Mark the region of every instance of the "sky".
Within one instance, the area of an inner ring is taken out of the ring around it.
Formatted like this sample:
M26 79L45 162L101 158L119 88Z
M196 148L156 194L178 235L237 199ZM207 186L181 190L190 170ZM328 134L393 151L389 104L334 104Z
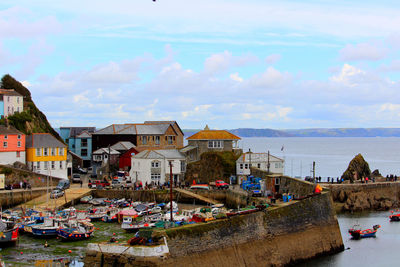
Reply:
M138 123L148 120L176 120L182 128L202 129L207 123L213 129L254 128L291 129L302 128L400 127L400 17L400 5L398 1L342 0L328 1L204 0L142 0L86 1L2 0L0 4L0 75L9 74L24 84L31 92L36 105L44 112L53 127L68 126L94 126L101 128L114 123Z

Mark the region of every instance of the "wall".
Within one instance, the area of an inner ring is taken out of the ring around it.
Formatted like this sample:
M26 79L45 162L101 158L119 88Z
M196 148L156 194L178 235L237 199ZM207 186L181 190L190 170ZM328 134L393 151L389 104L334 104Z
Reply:
M25 170L13 168L8 166L0 165L0 173L5 173L5 170L12 170L11 174L6 175L5 183L6 185L11 184L19 183L25 181L29 182L31 184L32 188L37 187L43 187L47 186L47 179L49 178L49 184L52 180L53 184L53 185L57 185L60 180L60 178L54 177L48 177L47 175L44 175L32 172Z
M47 193L47 189L39 188L33 188L29 190L1 190L0 193L0 204L2 208L9 208L26 202L33 199L41 196ZM50 186L48 190L51 190Z
M256 212L248 215L237 216L226 219L218 220L203 224L194 224L181 227L158 231L153 234L166 236L170 253L170 257L158 262L151 261L151 266L269 266L281 266L292 264L322 255L343 251L344 247L339 227L329 193L324 193L314 197L305 199L297 202L293 202L289 205L265 211ZM103 253L104 266L113 266L112 264L125 264L124 266L137 266L136 260L145 260L141 259L118 257ZM85 261L86 265L94 265L99 258L100 252L92 251L87 251Z
M380 183L357 184L329 184L323 185L331 191L332 197L338 206L338 210L347 211L377 210L388 210L388 209L400 207L400 182L378 182Z
M13 152L0 152L0 164L4 164L5 165L10 164L8 165L13 165L14 162L18 162L16 161L23 163L24 165L26 161L25 156L25 151L20 152L20 154L18 158L17 156L17 152L15 151L11 151Z

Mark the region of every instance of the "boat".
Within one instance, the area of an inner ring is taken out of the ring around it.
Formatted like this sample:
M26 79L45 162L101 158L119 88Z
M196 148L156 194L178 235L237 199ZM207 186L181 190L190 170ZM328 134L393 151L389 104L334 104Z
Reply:
M102 219L106 214L107 212L107 208L105 207L98 207L100 208L95 208L90 210L88 215L88 219L89 217L91 221L98 221Z
M93 234L94 230L94 226L92 223L86 222L80 222L76 220L71 220L66 223L63 223L57 230L57 235L64 240L70 241L74 241L83 240L88 238Z
M45 218L44 222L42 224L38 224L33 226L31 226L32 232L33 235L37 237L52 237L57 236L57 229L60 227L62 220L57 219L49 217Z
M14 223L7 223L0 220L0 246L5 245L3 246L11 245L15 244L18 239L18 226Z
M374 225L372 229L368 229L362 230L358 227L355 227L348 230L348 231L353 238L356 239L372 237L375 237L376 235L377 230L380 228L380 225Z
M144 217L143 220L139 221L135 221L135 219L129 216L125 216L127 217L124 217L121 226L121 228L128 232L137 231L141 229L150 228L155 227L156 226L155 222L151 222L147 217Z
M118 220L118 216L117 216L120 210L119 209L114 207L115 208L110 208L102 218L102 221L105 222L117 222Z
M400 221L400 213L394 214L394 211L391 211L392 215L389 216L390 221ZM397 210L396 210L397 212L399 211Z
M93 198L93 197L92 195L88 195L88 196L83 197L80 199L80 203L85 204L89 203Z

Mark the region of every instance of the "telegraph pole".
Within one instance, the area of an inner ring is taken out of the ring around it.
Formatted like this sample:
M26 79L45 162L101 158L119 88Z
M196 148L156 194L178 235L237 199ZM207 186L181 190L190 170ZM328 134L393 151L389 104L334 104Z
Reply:
M249 153L248 151L249 155L249 173L251 176L251 165L252 167L251 160L251 153L252 153L249 147Z
M267 173L270 174L270 152L268 149L267 167Z
M170 219L172 223L173 221L173 201L172 184L172 161L169 161L170 173Z
M315 161L313 161L313 170L312 168L313 176L313 180L315 183Z

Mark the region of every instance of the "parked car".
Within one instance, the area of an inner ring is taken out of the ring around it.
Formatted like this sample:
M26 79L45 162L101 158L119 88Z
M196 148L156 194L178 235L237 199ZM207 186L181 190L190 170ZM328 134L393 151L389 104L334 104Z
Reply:
M70 181L68 180L61 180L57 186L56 188L61 190L65 190L69 188L70 188Z
M132 187L132 182L130 180L126 180L125 182L125 180L117 179L113 179L111 186L112 188L121 189L126 189L130 187Z
M72 182L74 183L77 182L75 183L80 183L81 182L81 178L80 174L73 174L72 177Z
M98 189L110 186L110 183L106 181L95 180L93 181L89 181L88 186L90 188L96 188Z
M50 195L50 198L55 199L60 197L64 195L64 191L58 188L57 188L53 190Z
M229 189L229 184L225 182L222 180L217 180L214 182L210 182L210 186L213 188L220 189Z
M87 174L88 172L88 171L82 168L78 168L79 173L82 174Z

